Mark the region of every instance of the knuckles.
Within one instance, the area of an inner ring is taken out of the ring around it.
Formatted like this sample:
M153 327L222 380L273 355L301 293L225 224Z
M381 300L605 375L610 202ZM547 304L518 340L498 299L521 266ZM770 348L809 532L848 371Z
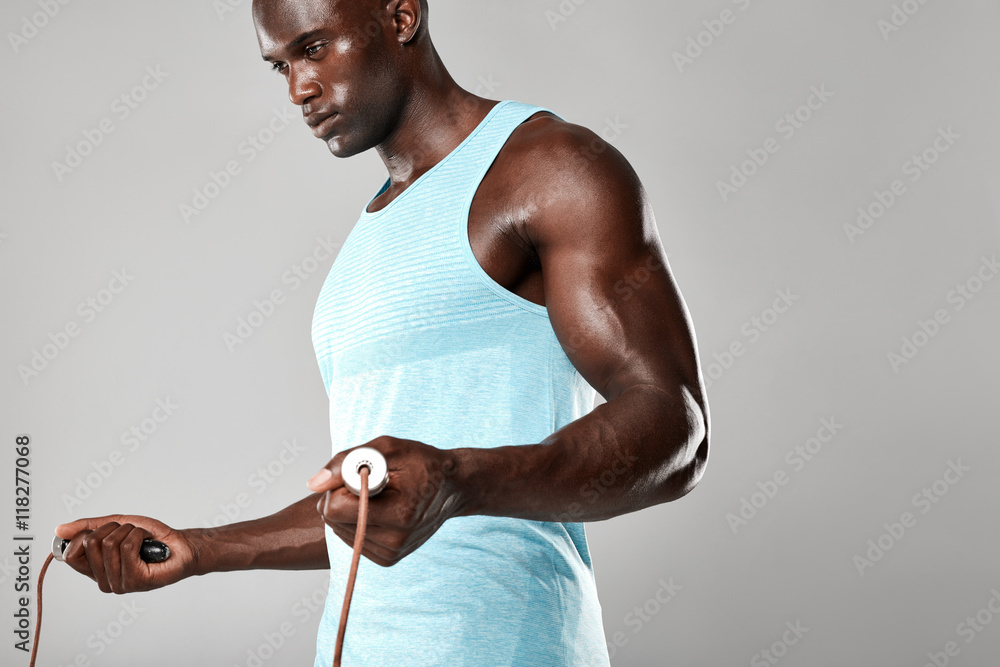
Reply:
M96 531L92 531L83 537L81 542L85 550L89 550L97 548L99 544L103 544L103 538L94 535Z
M388 489L394 492L391 499L374 498L371 503L380 508L372 510L378 518L378 554L365 548L365 555L371 561L383 567L391 567L399 562L416 548L414 535L433 514L432 508L440 505L440 496L445 493L450 471L447 459L438 455L438 450L421 442L402 439L382 434L364 444L381 452L390 462L390 479ZM319 498L316 509L325 522L346 545L352 547L356 533L357 505L353 502L355 497L346 490L339 490L329 491ZM336 469L349 450L332 458L329 468ZM403 475L393 475L398 471Z

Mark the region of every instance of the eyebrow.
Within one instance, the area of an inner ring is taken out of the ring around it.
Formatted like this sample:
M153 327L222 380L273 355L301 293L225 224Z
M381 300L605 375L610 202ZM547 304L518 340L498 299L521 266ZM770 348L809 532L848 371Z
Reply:
M314 29L301 34L294 39L288 44L288 48L294 48L323 32L323 29ZM273 59L270 55L262 55L262 60L269 62Z

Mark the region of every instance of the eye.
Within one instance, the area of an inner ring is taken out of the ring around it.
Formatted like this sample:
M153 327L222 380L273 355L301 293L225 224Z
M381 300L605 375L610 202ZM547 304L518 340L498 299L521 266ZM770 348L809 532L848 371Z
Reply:
M306 56L311 57L317 55L324 45L322 44L314 44L309 46L304 49Z
M271 70L279 73L283 73L284 69L284 64L278 61L276 61L271 64Z

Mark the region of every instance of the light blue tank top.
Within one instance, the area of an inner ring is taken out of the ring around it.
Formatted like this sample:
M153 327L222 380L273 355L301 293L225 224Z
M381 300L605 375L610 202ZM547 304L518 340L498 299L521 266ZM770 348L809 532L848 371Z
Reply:
M476 261L468 240L468 214L472 199L485 173L514 129L532 114L549 110L509 100L498 103L463 142L380 211L369 213L366 206L341 249L319 294L311 330L319 367L327 390L333 454L383 435L416 440L441 448L535 444L592 409L596 392L573 367L554 334L545 308L520 297L495 283ZM387 569L361 558L345 639L344 666L541 667L609 666L609 660L591 560L583 523L544 522L488 516L450 518L422 547ZM330 667L352 549L326 527L332 578L317 641L316 667Z

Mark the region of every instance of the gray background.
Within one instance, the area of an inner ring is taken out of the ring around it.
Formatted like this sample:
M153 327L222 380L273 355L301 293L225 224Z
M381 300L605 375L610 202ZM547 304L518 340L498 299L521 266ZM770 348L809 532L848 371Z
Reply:
M1000 283L983 262L999 253L998 5L991 1L897 2L899 30L886 31L895 7L889 0L656 2L432 0L430 28L441 55L458 83L487 97L534 102L606 135L633 164L649 192L670 262L694 318L711 401L713 439L710 466L698 490L681 501L587 526L608 634L616 665L764 665L771 649L785 665L923 665L953 642L949 665L995 665L1000 651L1000 596L996 417ZM31 532L37 536L34 578L55 524L119 511L149 514L177 527L204 526L245 493L239 520L272 513L305 494L304 481L329 458L326 400L309 338L312 309L331 257L294 290L281 276L313 253L319 236L340 244L386 174L375 153L338 161L305 129L281 79L260 62L247 1L70 2L17 49L10 41L40 9L37 0L11 0L2 5L3 173L0 266L2 284L2 498L12 507L13 437L29 432L33 439ZM102 595L90 581L57 564L50 572L41 663L67 665L79 656L101 665L248 665L285 622L286 637L263 665L311 665L318 615L301 602L325 586L327 572L221 573L132 597ZM286 299L246 342L230 351L222 337L275 288ZM201 213L185 223L178 208L232 159L241 169ZM115 128L61 181L52 166L106 117ZM724 198L717 185L771 137L779 148L736 192ZM167 398L179 407L133 452L119 438ZM89 322L77 308L123 269L135 279ZM80 332L26 383L17 371L71 322ZM905 189L877 221L852 236L845 229L897 179ZM274 109L296 116L251 162L239 145L268 126ZM125 119L112 103L142 82L147 66L166 76ZM731 22L682 68L674 58L725 10ZM843 426L807 461L787 454L816 436L825 418ZM0 548L4 619L14 611L11 546ZM124 460L94 489L79 487L116 449ZM130 601L136 619L108 646L95 633L111 632ZM806 119L790 138L775 123L798 110ZM933 162L917 181L906 163L926 150ZM905 337L922 345L906 364L892 363ZM28 664L4 631L3 664ZM785 313L768 313L779 289L795 297ZM250 477L269 464L281 473L263 488ZM823 86L832 95L815 110L799 109ZM275 465L286 440L306 451ZM949 128L957 138L936 154L934 138ZM663 605L655 596L670 581L681 588ZM940 309L945 323L914 336ZM956 297L960 283L979 290L970 301ZM65 500L80 490L91 494L68 510ZM809 629L799 638L786 633L786 623Z

